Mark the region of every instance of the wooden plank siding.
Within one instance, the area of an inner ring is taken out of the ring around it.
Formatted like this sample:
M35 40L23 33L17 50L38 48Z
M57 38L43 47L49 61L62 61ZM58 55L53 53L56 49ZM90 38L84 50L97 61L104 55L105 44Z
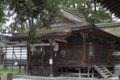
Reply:
M84 49L83 43L67 43L67 44L65 44L63 43L59 44L59 50L58 52L54 52L53 55L53 66L56 67L82 67L86 65L86 66L91 65L89 66L98 65L104 64L102 65L107 65L108 61L108 57L113 53L111 53L107 51L109 50L107 46L94 44L93 46L92 44L93 48L93 52L92 57L89 53L89 45L92 45L90 44L85 44L87 45L86 50L86 54L84 54L84 50L83 47ZM34 55L31 55L30 60L31 58L30 64L33 65L40 66L40 67L44 66L45 67L49 67L50 50L50 47L45 47L46 52L45 50L44 60L42 62L42 56L43 56L42 52L40 53L34 53Z

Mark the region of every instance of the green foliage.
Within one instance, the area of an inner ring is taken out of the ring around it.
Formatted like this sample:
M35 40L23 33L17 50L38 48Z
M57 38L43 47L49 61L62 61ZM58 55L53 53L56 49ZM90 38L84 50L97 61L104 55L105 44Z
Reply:
M2 48L1 50L0 48L0 52L3 52Z
M16 73L19 73L19 70L0 70L0 75L3 75L5 73L14 73L12 74ZM24 70L22 70L22 73L24 73Z
M83 15L84 15L85 19L89 22L93 24L94 24L95 20L95 10L94 7L95 9L95 5L96 3L97 11L97 23L106 23L111 22L110 17L110 13L98 3L95 2L95 0L64 0L63 5L65 7L75 10L79 12Z
M16 32L23 32L27 30L31 33L29 33L30 38L35 38L37 36L36 33L36 28L38 28L42 26L40 25L46 24L47 28L48 27L46 23L51 19L54 17L59 15L59 10L60 10L59 6L60 2L59 0L4 0L0 2L3 2L1 3L7 6L5 7L8 11L9 9L9 14L7 15L12 16L13 16L16 14L15 18L14 16L14 22L12 23L11 23L10 27L10 31L8 31L13 33Z

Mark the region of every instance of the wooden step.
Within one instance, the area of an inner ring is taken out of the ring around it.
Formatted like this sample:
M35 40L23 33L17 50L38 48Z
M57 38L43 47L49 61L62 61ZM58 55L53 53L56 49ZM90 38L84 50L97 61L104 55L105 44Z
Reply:
M104 78L114 77L114 75L104 66L98 66L94 65L95 70Z

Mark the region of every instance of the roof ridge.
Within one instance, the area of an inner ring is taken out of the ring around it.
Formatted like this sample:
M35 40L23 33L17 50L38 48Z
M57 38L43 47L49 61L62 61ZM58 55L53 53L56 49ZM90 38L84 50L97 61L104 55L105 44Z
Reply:
M78 12L76 11L74 11L68 8L64 8L63 10L73 14L73 15L77 16L81 18L84 18L84 16Z

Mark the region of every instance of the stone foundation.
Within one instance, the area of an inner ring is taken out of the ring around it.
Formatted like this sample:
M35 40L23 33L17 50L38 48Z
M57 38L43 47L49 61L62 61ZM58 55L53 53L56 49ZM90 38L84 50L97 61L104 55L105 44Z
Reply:
M114 71L114 75L119 76L120 76L120 63L119 65L115 65Z

